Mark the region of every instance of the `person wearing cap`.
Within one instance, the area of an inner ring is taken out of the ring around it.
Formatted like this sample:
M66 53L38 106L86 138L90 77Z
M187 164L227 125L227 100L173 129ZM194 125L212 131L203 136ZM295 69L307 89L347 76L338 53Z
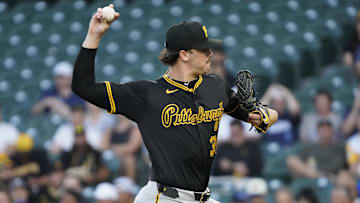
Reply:
M334 140L334 132L332 124L330 120L324 119L317 122L318 138L319 138L317 143L309 145L305 145L297 154L289 156L287 159L287 163L288 167L292 173L294 177L313 178L317 178L321 177L326 176L330 177L338 174L345 168L346 162L345 149L343 143L336 143Z
M100 7L91 19L87 35L82 45L75 63L73 75L72 88L75 93L86 100L102 108L107 109L109 113L122 114L138 124L144 143L148 150L152 165L149 183L141 189L135 199L134 203L161 202L202 202L213 203L217 201L210 198L210 193L208 185L212 163L216 154L217 132L221 116L225 112L236 118L256 124L260 124L260 116L256 114L249 114L239 109L236 95L222 78L214 74L208 74L213 54L210 48L221 41L209 39L206 27L198 22L181 22L170 27L166 33L165 48L160 52L159 60L169 68L162 77L153 81L146 80L124 83L106 82L95 82L94 61L100 41L105 32L113 21L107 22ZM116 12L114 21L121 15ZM271 114L270 119L276 116Z
M118 203L133 203L134 201L135 196L137 193L139 189L138 187L130 177L122 176L120 176L113 181L114 186L116 187L118 191L119 199Z
M49 171L49 166L50 164L46 153L43 149L34 147L34 142L31 136L22 132L18 137L16 144L16 149L13 153L8 156L12 164L7 168L0 168L0 181L8 182L9 181L16 178L21 178L30 189L29 194L31 199L36 199L42 192L38 189L44 187L48 183Z
M70 108L74 106L85 105L85 102L71 90L71 86L72 74L73 69L71 63L67 61L61 61L55 65L53 70L54 80L54 87L43 91L41 94L41 98L38 102L33 105L32 110L33 115L37 115L43 112L53 112L69 120L71 116Z
M98 184L95 189L94 194L95 203L117 203L117 202L119 198L118 193L116 187L112 184L107 182L103 182L103 183Z
M63 152L60 159L62 167L65 171L65 174L74 176L78 178L83 182L87 184L96 184L103 181L108 179L109 175L109 171L102 158L101 153L93 149L90 144L87 143L87 138L85 134L86 132L82 126L75 126L75 133L74 144L69 152Z
M17 177L20 177L29 182L42 185L47 176L48 172L48 165L49 163L45 152L41 149L34 148L34 144L33 140L29 135L24 133L20 133L16 142L15 146L15 150L10 153L9 156L10 163L8 167L2 167L0 170L0 181L7 181Z
M249 197L249 202L254 203L265 203L266 201L266 196L268 192L268 189L267 184L265 180L261 178L251 178L253 179L249 179L245 186L245 190L247 194Z

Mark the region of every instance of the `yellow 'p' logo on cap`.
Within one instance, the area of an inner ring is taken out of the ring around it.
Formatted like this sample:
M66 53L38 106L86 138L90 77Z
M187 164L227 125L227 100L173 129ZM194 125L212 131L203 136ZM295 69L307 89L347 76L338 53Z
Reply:
M206 38L208 38L207 30L205 26L202 26L202 28L204 32Z

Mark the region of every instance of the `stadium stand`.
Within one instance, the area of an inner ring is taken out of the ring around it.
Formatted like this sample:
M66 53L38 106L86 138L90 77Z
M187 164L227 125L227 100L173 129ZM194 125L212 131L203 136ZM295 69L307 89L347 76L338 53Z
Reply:
M97 79L124 82L141 79L155 79L161 76L166 68L156 59L163 45L164 33L169 26L181 20L197 20L207 25L209 36L223 40L229 58L226 62L227 69L232 75L242 68L250 69L259 79L258 94L262 95L269 84L279 82L292 89L300 103L303 112L312 111L312 97L319 88L331 89L335 101L333 105L336 112L342 113L352 105L354 84L351 78L351 71L341 64L342 47L351 30L357 12L360 8L360 0L330 0L308 1L293 0L255 1L232 0L226 1L206 0L172 1L156 0L147 1L137 0L130 1L114 0L115 8L120 12L120 18L112 26L100 45L96 63ZM52 77L53 65L62 60L74 61L87 30L89 19L94 11L111 1L60 0L56 1L18 1L0 1L0 101L3 111L4 120L8 120L21 131L33 135L37 147L46 147L57 127L65 121L55 115L48 114L35 117L31 115L30 109L40 96L40 90L46 90L53 86ZM286 156L302 146L294 146L284 151L276 151L276 147L264 145L263 150L265 161L263 175L270 187L269 202L273 202L272 195L279 184L289 184L292 191L296 194L302 186L313 186L322 203L328 202L332 185L324 180L291 180L286 164ZM221 183L214 183L211 187L214 191L215 197L224 202L230 202L231 191ZM138 182L144 183L148 171L144 170ZM140 161L139 170L144 169L145 163ZM112 161L108 161L112 168L117 168Z

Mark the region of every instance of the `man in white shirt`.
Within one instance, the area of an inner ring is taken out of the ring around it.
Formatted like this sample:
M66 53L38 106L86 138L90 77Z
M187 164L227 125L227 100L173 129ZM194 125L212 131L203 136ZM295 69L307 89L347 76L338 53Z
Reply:
M75 141L75 126L84 126L85 116L85 110L82 106L72 107L72 114L71 112L72 117L71 122L61 125L56 131L51 144L50 151L54 154L58 154L62 151L67 152L71 150ZM92 146L96 150L100 149L101 138L101 134L100 132L86 126L85 127L85 133L88 144Z

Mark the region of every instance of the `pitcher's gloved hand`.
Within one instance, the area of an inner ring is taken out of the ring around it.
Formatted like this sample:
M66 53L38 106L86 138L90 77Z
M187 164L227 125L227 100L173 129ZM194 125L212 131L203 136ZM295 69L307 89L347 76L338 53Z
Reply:
M255 96L255 93L253 85L254 85L254 77L252 73L250 71L246 70L242 70L238 73L236 82L237 90L237 97L239 101L240 108L244 110L250 114L259 114L260 116L260 122L255 123L251 122L258 132L265 133L266 133L267 129L273 124L270 121L269 111L267 107L259 102Z

